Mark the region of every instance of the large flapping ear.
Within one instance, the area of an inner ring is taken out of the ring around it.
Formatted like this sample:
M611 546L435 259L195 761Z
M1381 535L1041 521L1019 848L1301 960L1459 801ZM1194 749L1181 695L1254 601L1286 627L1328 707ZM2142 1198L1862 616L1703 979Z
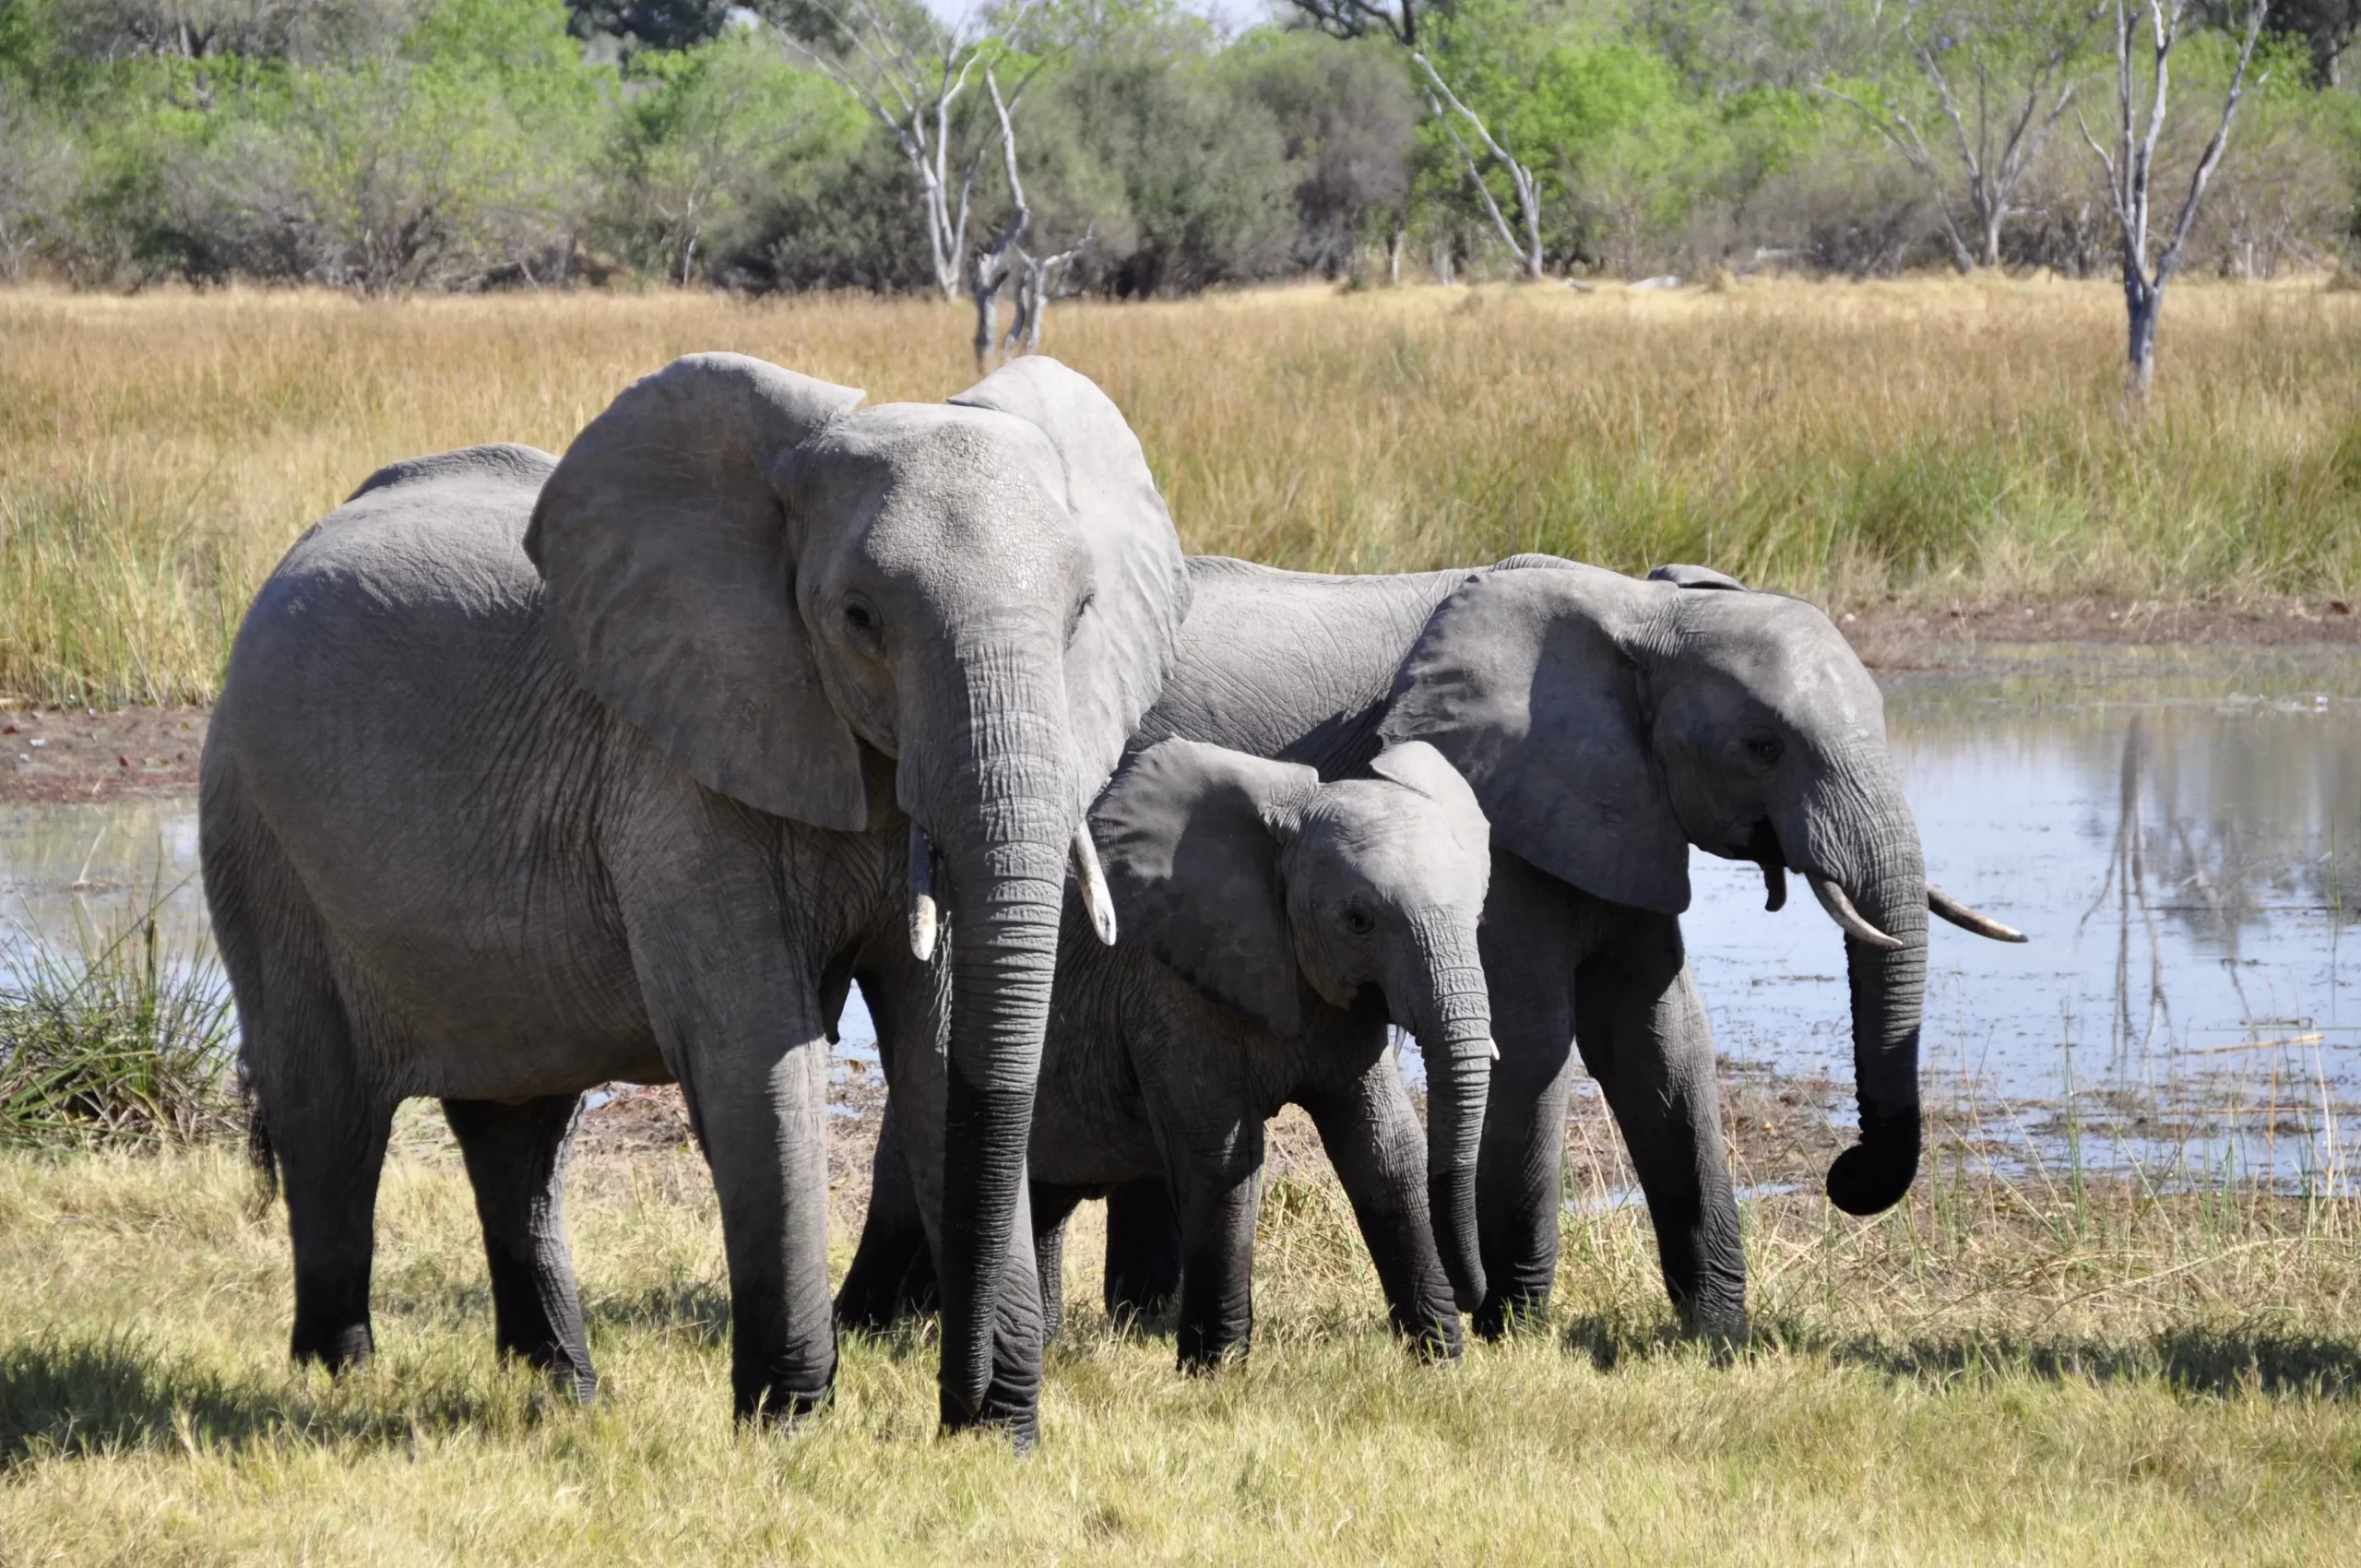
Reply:
M1490 826L1472 789L1459 772L1429 742L1415 740L1391 742L1370 763L1376 776L1413 790L1435 805L1443 815L1461 854L1480 861L1489 861Z
M1116 766L1128 738L1160 693L1190 601L1190 581L1170 517L1152 478L1142 446L1117 407L1093 381L1052 359L1036 355L1014 360L949 402L993 410L1025 418L1046 433L1064 466L1069 505L1093 557L1095 588L1071 643L1066 663L1071 722L1086 804Z
M631 386L577 436L544 486L525 544L549 588L548 624L554 644L584 683L706 787L768 812L832 829L861 830L868 817L857 741L828 700L793 598L783 508L766 474L779 457L859 402L863 394L738 354L689 355Z
M1438 608L1404 665L1380 733L1389 742L1426 740L1465 778L1489 820L1493 842L1551 874L1608 900L1668 913L1684 911L1690 900L1686 840L1652 763L1643 676L1614 634L1636 583L1617 574L1571 564L1556 568L1479 571Z
M1093 830L1125 941L1139 943L1199 990L1278 1034L1293 1034L1299 1026L1299 981L1279 871L1280 834L1319 787L1315 770L1191 741L1170 739L1126 761L1093 810Z

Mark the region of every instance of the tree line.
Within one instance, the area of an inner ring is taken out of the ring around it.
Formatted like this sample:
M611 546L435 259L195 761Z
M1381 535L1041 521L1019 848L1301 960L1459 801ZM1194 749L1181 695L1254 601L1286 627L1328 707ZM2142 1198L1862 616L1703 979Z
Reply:
M2361 187L2361 102L2343 68L2361 0L2284 0L2261 17L2240 2L2173 6L2172 113L2144 140L2153 60L2121 42L2150 6L2029 0L1291 0L1233 37L1168 0L1011 0L953 25L908 0L0 0L0 274L113 288L165 279L311 281L372 292L655 280L754 291L848 288L1016 297L1020 334L1056 294L1156 295L1308 274L1372 284L1410 277L1690 277L1768 267L1861 276L1927 265L2118 274L2128 170L2109 162L2118 145L2154 166L2160 204L2213 154L2210 184L2177 253L2178 270L2256 277L2338 263L2353 242ZM2235 88L2236 134L2212 144Z

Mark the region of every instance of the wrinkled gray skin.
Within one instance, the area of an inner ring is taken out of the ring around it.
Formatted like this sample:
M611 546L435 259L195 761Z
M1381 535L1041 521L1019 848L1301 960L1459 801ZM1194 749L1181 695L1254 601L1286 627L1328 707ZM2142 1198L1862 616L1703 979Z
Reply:
M951 1189L927 1196L947 1215L943 1418L1031 1429L1040 1334L1022 1174L1072 835L1167 670L1189 589L1173 532L1129 428L1096 386L1047 359L1019 361L948 405L855 408L860 394L735 355L694 355L632 386L555 462L524 447L481 447L386 469L295 546L264 588L240 632L205 754L200 818L207 893L240 1009L260 1128L282 1171L296 1260L295 1356L340 1367L368 1355L372 1208L392 1110L405 1096L442 1097L479 1194L503 1347L592 1385L562 1219L562 1164L578 1093L607 1079L680 1082L720 1197L732 1301L734 1396L740 1415L793 1416L827 1396L836 1360L826 1291L825 1038L854 977L946 1054ZM918 964L904 923L912 823L931 837L953 914L950 960Z
M1034 1216L1050 1324L1059 1319L1057 1240L1075 1202L1127 1180L1163 1176L1176 1200L1186 1267L1178 1330L1182 1367L1203 1367L1246 1348L1252 1324L1251 1270L1266 1120L1291 1101L1310 1111L1355 1209L1398 1330L1438 1356L1459 1351L1458 1304L1429 1222L1429 1153L1385 1033L1388 1020L1418 1038L1437 1083L1431 1160L1439 1200L1460 1218L1466 1268L1474 1269L1474 1180L1491 1045L1477 935L1489 865L1489 830L1467 786L1430 747L1414 742L1379 754L1368 778L1322 784L1314 770L1175 739L1126 763L1091 814L1122 935L1112 950L1094 940L1076 901L1066 924L1031 1145ZM919 1161L935 1134L909 1120L905 1134Z
M1692 1328L1719 1337L1745 1331L1744 1263L1720 1122L1709 1027L1687 967L1678 916L1689 904L1688 846L1762 863L1777 899L1788 868L1827 878L1895 947L1845 938L1862 1138L1829 1172L1829 1195L1850 1213L1875 1213L1900 1199L1916 1172L1919 1138L1916 1063L1928 900L1916 834L1886 750L1880 693L1841 636L1818 610L1697 568L1666 568L1647 582L1545 557L1523 557L1487 571L1330 578L1205 558L1190 563L1197 591L1177 664L1136 744L1180 734L1339 775L1356 771L1384 740L1428 740L1466 778L1492 825L1495 860L1481 941L1501 1058L1492 1072L1477 1181L1483 1295L1476 1326L1489 1335L1546 1307L1556 1267L1560 1161L1571 1061L1576 1049L1609 1100L1651 1207L1667 1291ZM892 1273L872 1264L915 1245L906 1176L884 1165L856 1279ZM1154 1241L1109 1235L1135 1277Z

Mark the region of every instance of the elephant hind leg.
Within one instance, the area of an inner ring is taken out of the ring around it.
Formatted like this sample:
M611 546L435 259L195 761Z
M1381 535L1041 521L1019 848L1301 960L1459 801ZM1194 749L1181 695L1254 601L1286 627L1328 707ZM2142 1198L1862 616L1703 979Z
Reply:
M242 1030L242 1061L252 1095L255 1151L275 1167L289 1214L296 1296L290 1353L300 1363L317 1362L335 1372L367 1360L374 1347L368 1301L374 1256L374 1206L396 1100L364 1072L318 916L265 829L240 815L234 790L208 779L203 827L206 891L219 947L235 995Z
M564 1219L565 1167L581 1109L580 1096L554 1095L513 1104L483 1100L444 1099L444 1113L465 1159L483 1233L492 1290L498 1350L553 1374L564 1390L585 1403L596 1396L598 1379L589 1356Z
M854 1257L835 1300L835 1319L840 1328L881 1333L908 1316L923 1315L934 1286L932 1261L916 1183L911 1175L895 1104L889 1096L873 1155L871 1196Z

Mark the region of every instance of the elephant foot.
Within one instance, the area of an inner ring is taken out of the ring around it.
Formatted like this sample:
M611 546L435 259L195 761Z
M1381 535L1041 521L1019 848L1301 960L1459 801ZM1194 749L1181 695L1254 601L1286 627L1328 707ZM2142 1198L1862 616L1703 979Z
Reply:
M1471 1318L1475 1334L1489 1342L1497 1342L1513 1334L1548 1331L1551 1298L1547 1290L1532 1292L1489 1295Z
M299 1321L291 1338L291 1358L299 1365L319 1365L334 1375L367 1364L374 1353L374 1334L369 1322L318 1326L308 1325Z
M577 1362L568 1358L552 1358L524 1356L519 1358L547 1377L559 1393L578 1406L589 1406L597 1403L599 1388L599 1376L587 1361Z
M1680 1313L1683 1335L1706 1346L1716 1364L1729 1364L1750 1342L1750 1320L1743 1301L1737 1302L1691 1306Z
M1029 1455L1038 1446L1039 1435L1038 1399L1008 1399L991 1390L979 1408L971 1412L947 1390L942 1390L939 1407L941 1431L945 1436L969 1432L997 1433L1006 1439L1019 1457Z
M824 1387L816 1392L771 1386L753 1391L739 1390L735 1401L736 1420L773 1430L792 1431L798 1424L827 1405L833 1397L833 1386Z
M1458 1316L1454 1313L1447 1317L1438 1317L1406 1331L1397 1328L1418 1360L1426 1365L1453 1365L1464 1359L1464 1343Z

